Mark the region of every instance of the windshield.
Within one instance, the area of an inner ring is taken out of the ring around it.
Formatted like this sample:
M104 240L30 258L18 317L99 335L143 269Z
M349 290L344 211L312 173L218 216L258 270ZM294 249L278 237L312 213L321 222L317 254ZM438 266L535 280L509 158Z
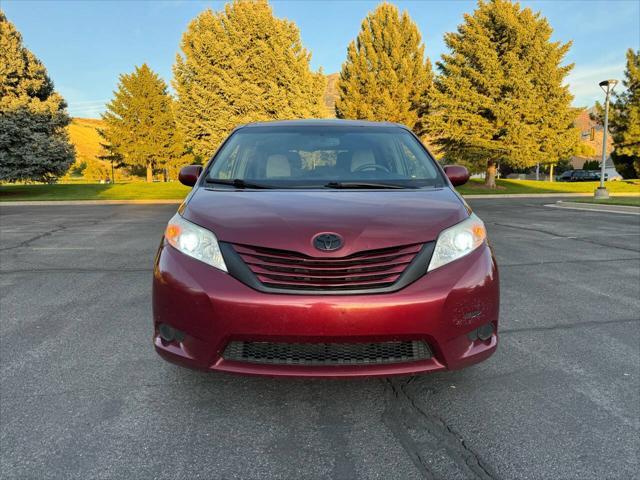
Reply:
M315 187L338 188L413 188L443 186L444 182L434 161L426 152L412 134L399 127L331 127L307 126L271 127L246 127L235 132L216 156L206 178L207 183L216 184L216 188L226 185L250 188L302 188Z

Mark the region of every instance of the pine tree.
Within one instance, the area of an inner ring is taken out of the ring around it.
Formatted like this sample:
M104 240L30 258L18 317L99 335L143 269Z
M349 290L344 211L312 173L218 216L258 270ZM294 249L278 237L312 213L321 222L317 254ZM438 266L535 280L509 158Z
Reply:
M8 21L4 13L0 10L0 181L43 181L50 182L65 174L75 159L75 151L68 138L66 127L70 122L64 99L56 92L43 64L23 45L21 36L12 23Z
M302 46L298 29L293 22L275 18L266 0L235 0L225 5L223 12L205 10L190 23L182 38L181 52L176 59L173 84L178 98L176 114L178 123L196 156L206 160L230 131L237 125L253 121L313 117L322 117L325 112L322 99L324 91L325 80L321 72L314 73L309 68L310 55Z
M616 95L616 100L612 106L610 124L614 146L612 158L616 166L625 177L640 177L640 51L635 52L630 48L626 55L627 61L623 85L626 90Z
M424 133L424 128L421 120L426 117L428 106L428 93L432 83L432 72L429 58L425 59L424 48L419 30L406 11L401 14L393 4L382 3L364 19L356 40L351 42L347 51L347 59L342 68L338 85L339 97L336 102L336 115L340 118L363 119L379 121L392 121L406 125L420 135Z
M434 112L428 119L428 130L434 136L447 161L463 163L475 169L487 168L486 185L495 189L496 164L500 163L519 168L532 166L538 163L554 163L571 155L575 149L579 138L577 130L573 126L577 110L571 107L572 96L564 82L573 65L561 65L571 45L551 41L552 29L545 18L529 9L506 0L480 0L474 14L467 14L456 32L445 34L445 42L450 51L437 64L438 72L432 97Z
M101 134L104 139L107 152L115 158L121 158L123 163L129 167L145 167L147 183L153 181L153 168L161 168L169 160L181 154L181 146L176 134L176 126L173 113L172 100L168 93L166 83L144 63L141 67L136 67L133 73L120 75L118 87L114 93L114 97L107 105L107 110L102 117L105 123Z

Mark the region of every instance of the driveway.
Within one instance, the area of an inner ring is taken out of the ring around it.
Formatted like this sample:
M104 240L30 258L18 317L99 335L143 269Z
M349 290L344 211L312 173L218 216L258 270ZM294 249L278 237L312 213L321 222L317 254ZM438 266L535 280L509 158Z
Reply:
M71 206L0 206L0 470L2 478L94 478L261 479L265 478L400 479L542 479L633 478L640 468L640 216L546 208L547 199L472 200L472 206L485 221L499 262L502 285L501 337L498 352L486 362L462 371L393 379L325 380L268 379L193 372L163 362L152 350L150 294L152 259L165 223L177 207L171 205Z

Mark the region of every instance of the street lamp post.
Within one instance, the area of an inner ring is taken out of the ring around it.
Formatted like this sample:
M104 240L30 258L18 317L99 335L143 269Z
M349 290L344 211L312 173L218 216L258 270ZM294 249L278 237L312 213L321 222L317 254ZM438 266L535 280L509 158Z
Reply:
M596 189L594 197L597 199L605 199L609 197L609 193L605 186L606 146L607 148L608 119L608 115L610 96L614 89L618 81L614 79L608 79L610 80L605 80L599 83L599 85L605 93L605 111L604 115L602 156L601 169L600 186Z

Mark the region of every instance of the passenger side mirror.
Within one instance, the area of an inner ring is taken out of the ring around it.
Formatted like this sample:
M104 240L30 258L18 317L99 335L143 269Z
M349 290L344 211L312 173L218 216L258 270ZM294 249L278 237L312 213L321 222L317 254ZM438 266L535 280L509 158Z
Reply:
M451 165L443 167L446 175L454 187L465 184L469 180L470 176L468 171L465 167L458 165Z
M182 168L179 173L179 181L183 184L187 186L194 186L198 179L203 169L203 167L199 165L189 165Z

